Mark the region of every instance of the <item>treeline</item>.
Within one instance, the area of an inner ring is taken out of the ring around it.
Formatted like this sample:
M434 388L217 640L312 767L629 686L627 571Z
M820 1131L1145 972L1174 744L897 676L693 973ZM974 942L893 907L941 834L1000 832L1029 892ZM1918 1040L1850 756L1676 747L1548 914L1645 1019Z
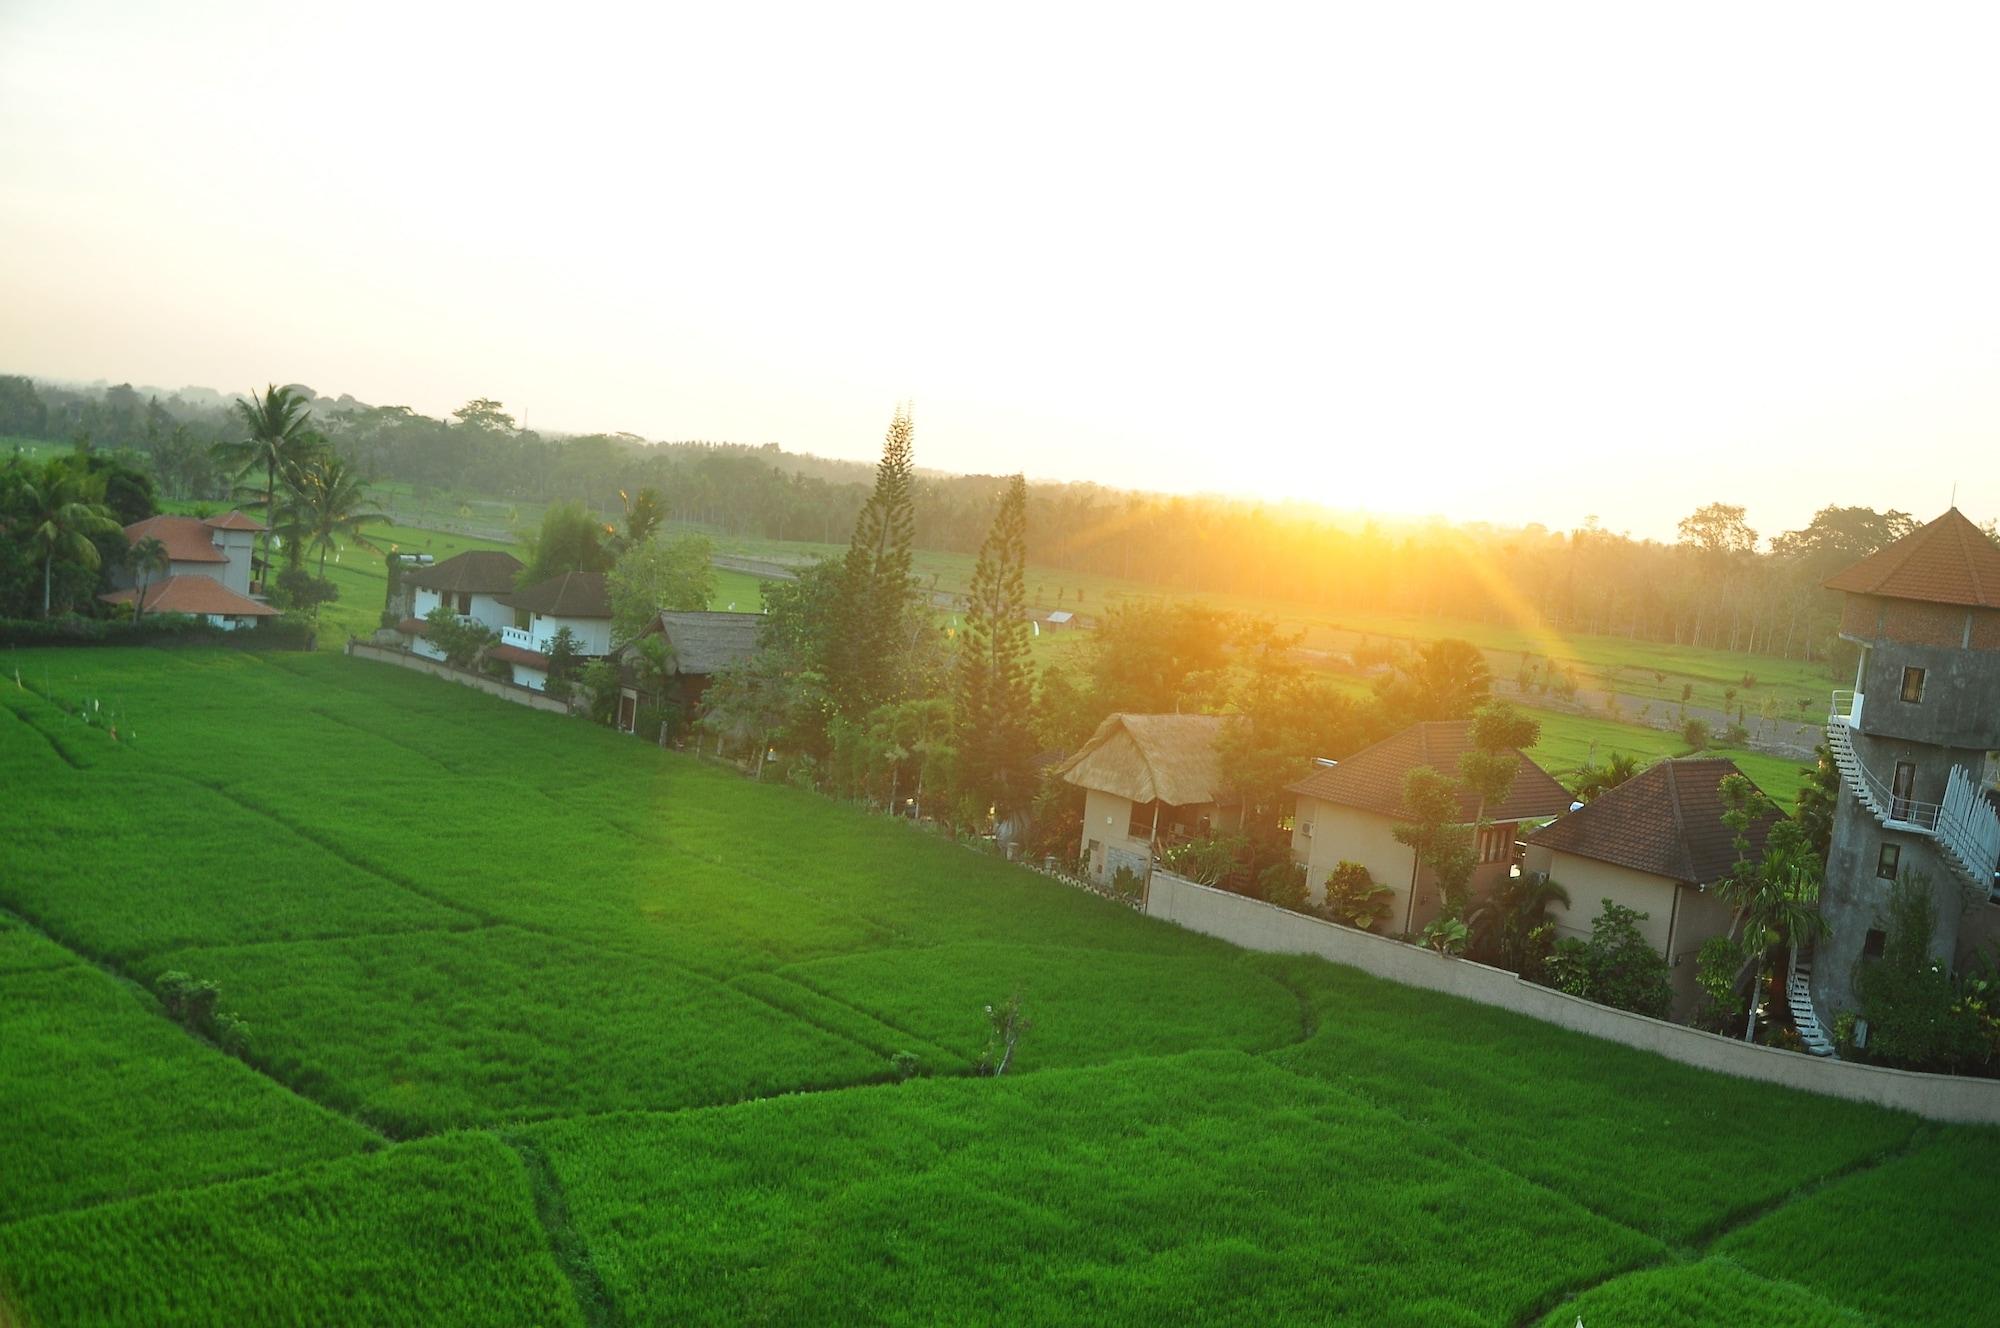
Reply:
M1034 484L1024 537L1029 563L1048 572L1122 579L1171 591L1236 595L1295 603L1327 613L1383 613L1515 624L1811 660L1827 657L1834 645L1837 602L1820 584L1827 575L1915 527L1909 513L1828 506L1801 530L1759 533L1746 525L1743 508L1716 502L1688 516L1673 543L1636 539L1591 525L1567 533L1536 526L1345 524L1291 505L1127 493L1089 484ZM600 513L615 511L620 490L656 489L669 518L735 536L831 543L844 539L869 498L871 467L788 453L774 444L652 443L627 433L551 438L522 428L492 400L474 400L443 420L398 407L323 397L295 385L330 443L372 479L408 483L419 490L527 501L578 500ZM162 491L172 497L221 497L228 486L206 446L235 437L231 402L211 393L143 397L127 385L95 393L0 377L0 434L67 439L86 433L97 445L146 451ZM913 546L923 550L974 554L1005 479L916 474L912 474Z

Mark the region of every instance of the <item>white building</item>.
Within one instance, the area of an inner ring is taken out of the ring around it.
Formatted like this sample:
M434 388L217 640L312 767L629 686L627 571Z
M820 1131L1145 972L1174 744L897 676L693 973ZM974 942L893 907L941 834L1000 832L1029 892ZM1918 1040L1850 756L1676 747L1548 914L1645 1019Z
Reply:
M397 629L411 639L411 651L428 659L443 660L445 655L424 637L425 617L441 606L449 608L461 622L478 623L498 634L514 626L515 612L501 597L510 594L524 565L512 555L498 550L472 550L404 575L404 583L412 591L412 616L401 621Z
M515 683L538 691L547 688L549 657L557 633L568 628L580 660L600 657L610 654L612 616L605 577L603 573L569 572L498 598L513 614L526 616L526 627L506 626L501 632L501 644L490 649L487 657L507 663Z

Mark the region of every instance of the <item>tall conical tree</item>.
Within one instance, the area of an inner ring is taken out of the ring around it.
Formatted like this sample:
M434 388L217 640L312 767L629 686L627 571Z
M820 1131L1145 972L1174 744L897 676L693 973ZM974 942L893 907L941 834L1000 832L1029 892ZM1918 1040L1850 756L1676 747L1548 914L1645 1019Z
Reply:
M1034 796L1030 635L1024 589L1027 492L1023 476L1017 475L1010 482L977 560L958 657L956 741L962 785L1003 820L1027 807Z
M833 637L828 654L829 686L839 712L853 719L866 714L876 706L897 699L908 643L902 640L916 592L911 574L914 525L913 423L908 407L898 407L887 433L873 492L859 514L844 563Z

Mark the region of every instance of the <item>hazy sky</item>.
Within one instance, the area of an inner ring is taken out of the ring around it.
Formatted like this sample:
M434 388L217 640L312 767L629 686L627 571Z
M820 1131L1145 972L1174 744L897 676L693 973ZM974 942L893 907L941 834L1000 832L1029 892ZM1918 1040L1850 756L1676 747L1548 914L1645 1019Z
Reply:
M984 5L286 5L0 0L0 371L241 389L276 379L438 413L490 394L542 429L760 441L832 455L872 458L896 400L915 399L920 464L1164 489L1290 496L1343 506L1573 525L1594 512L1608 527L1661 536L1701 501L1743 501L1761 530L1797 525L1828 501L1942 511L1953 483L1975 519L2000 515L2000 97L1992 7L1679 5Z

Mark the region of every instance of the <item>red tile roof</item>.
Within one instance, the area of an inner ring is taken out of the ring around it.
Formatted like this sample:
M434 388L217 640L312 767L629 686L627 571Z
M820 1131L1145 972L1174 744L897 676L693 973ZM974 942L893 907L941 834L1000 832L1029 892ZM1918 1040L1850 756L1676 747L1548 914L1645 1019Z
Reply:
M612 616L604 573L570 572L546 580L512 594L497 595L498 602L507 606L549 616L582 619L608 619Z
M238 594L208 575L182 574L151 581L145 590L145 611L152 612L262 617L278 615L279 611L265 604ZM131 603L137 599L139 590L135 587L104 594L99 599L112 604Z
M402 581L408 585L447 593L498 594L512 589L523 564L511 554L496 550L470 550L403 576Z
M211 532L201 519L190 516L157 515L124 527L124 534L133 546L147 537L157 538L166 546L169 558L176 562L227 563L229 556L215 546Z
M1606 792L1582 808L1526 836L1532 845L1606 862L1688 884L1710 884L1726 876L1736 860L1735 832L1721 820L1725 807L1718 789L1725 776L1742 773L1732 761L1718 757L1662 761ZM1752 853L1760 853L1768 833L1784 814L1765 798L1765 809L1746 830Z
M2000 608L2000 546L1954 507L1932 522L1829 578L1824 585L1835 590L1936 603Z
M1323 767L1288 788L1296 794L1400 818L1409 814L1403 802L1404 776L1421 766L1457 778L1459 757L1472 749L1470 720L1419 723L1330 767ZM1501 804L1485 809L1488 820L1503 822L1557 815L1569 807L1573 798L1557 781L1525 756L1519 756L1513 786ZM1461 791L1460 805L1464 821L1471 822L1479 812L1476 796Z
M266 526L238 510L233 509L222 516L208 518L201 523L213 529L259 532L266 530Z
M486 652L488 658L546 671L550 662L547 655L520 647L502 644L488 648Z
M397 623L397 630L404 634L420 636L424 636L427 631L428 624L423 618L409 617L404 617Z

